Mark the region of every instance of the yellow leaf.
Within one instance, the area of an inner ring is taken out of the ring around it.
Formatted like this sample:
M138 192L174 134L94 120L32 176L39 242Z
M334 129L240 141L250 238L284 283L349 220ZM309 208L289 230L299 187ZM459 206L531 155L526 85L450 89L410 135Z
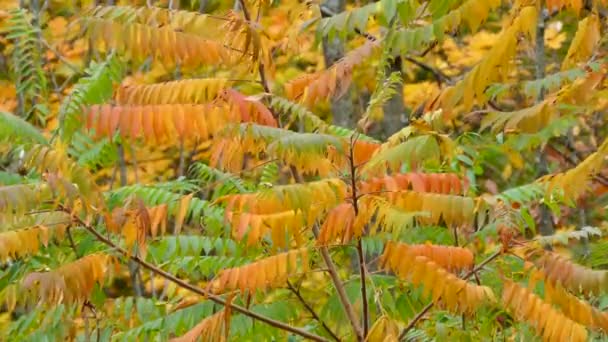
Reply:
M586 61L592 54L601 37L599 17L595 14L592 14L579 22L577 31L572 41L565 59L562 64L562 70L566 70L576 66L576 63Z
M191 194L184 196L180 201L180 203L177 214L176 213L175 224L174 233L176 234L180 234L185 219L188 211L190 202L194 194L195 193L191 193Z

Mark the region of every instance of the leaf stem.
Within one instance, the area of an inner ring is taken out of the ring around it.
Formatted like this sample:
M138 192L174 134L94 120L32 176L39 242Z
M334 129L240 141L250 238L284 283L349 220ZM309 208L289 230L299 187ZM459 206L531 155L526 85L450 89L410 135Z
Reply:
M367 296L366 275L365 264L366 266L365 256L362 245L361 237L359 237L357 245L357 251L359 264L361 285L360 286L362 303L363 319L363 337L367 336L369 324L369 312ZM351 139L349 155L351 190L352 199L355 216L357 216L359 212L356 181L356 169L354 159L354 148L357 138L354 134Z
M342 282L337 272L336 268L328 251L327 247L321 245L320 249L321 255L328 269L328 272L331 278L339 298L353 329L358 341L364 341L364 336L359 324L353 308L349 300ZM316 223L313 227L313 232L316 238L319 234L319 229Z
M364 336L359 324L353 308L349 300L342 282L338 274L335 266L326 246L319 246L321 255L327 267L330 278L331 278L341 303L354 331L358 341L364 341ZM302 183L303 179L297 170L293 165L290 165L290 169L296 182ZM317 223L315 223L312 228L315 238L317 238L319 234L319 228Z
M329 327L318 315L311 306L311 305L306 302L299 290L292 285L288 280L287 285L289 289L298 299L305 308L312 316L315 320L319 322L327 333L336 341L340 341L339 337L332 331Z

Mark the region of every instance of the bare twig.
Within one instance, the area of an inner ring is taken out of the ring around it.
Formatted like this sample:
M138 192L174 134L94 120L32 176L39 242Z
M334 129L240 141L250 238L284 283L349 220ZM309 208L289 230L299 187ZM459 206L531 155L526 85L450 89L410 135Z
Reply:
M432 67L425 63L408 56L404 56L403 58L408 61L418 66L423 69L432 73L438 85L441 86L443 82L449 83L450 79L450 78L438 69Z
M331 330L327 324L323 321L309 304L305 300L299 290L292 285L291 282L287 281L287 286L290 291L294 294L305 308L311 315L315 320L319 322L329 335L336 341L340 341L339 337Z
M270 90L265 76L265 72L263 63L260 61L258 65L258 70L261 82L266 93L270 93ZM251 18L247 8L245 4L244 0L239 0L240 7L246 20L249 22L251 21Z
M353 308L348 298L343 284L337 272L336 268L326 247L320 247L321 255L328 269L328 272L336 289L338 296L351 324L358 341L364 341L364 336L359 324ZM313 227L313 232L316 238L319 234L319 229L316 223Z
M62 55L61 55L59 51L49 44L45 39L41 39L41 43L49 50L55 55L56 55L59 60L64 63L67 67L73 71L78 74L81 73L82 70L75 65L73 64Z
M362 245L362 241L360 236L357 243L357 251L359 264L361 284L360 288L361 292L361 296L363 313L363 336L367 336L368 332L369 317L369 312L367 296L365 261L365 257ZM355 216L357 216L359 212L357 197L356 174L356 169L354 161L354 147L357 138L354 134L351 138L351 142L350 146L349 155L350 176L352 199Z
M129 261L129 272L133 288L136 296L143 296L144 291L142 282L141 281L141 276L138 264L131 261ZM124 146L122 144L118 144L117 148L118 156L118 162L120 174L120 182L121 186L127 186L127 170L126 163Z
M82 257L79 254L71 233L71 225L68 225L67 229L66 229L70 246L73 250L77 258L78 258Z
M203 296L216 303L224 306L228 306L233 310L251 318L258 320L276 328L281 329L314 341L327 342L325 338L308 332L304 330L270 318L254 312L236 304L228 303L222 297L212 294L204 289L178 278L174 275L165 271L133 254L129 254L126 250L120 247L110 240L102 235L94 228L85 222L79 217L73 214L70 209L62 207L64 211L71 215L74 221L82 226L100 241L119 253L124 257L128 258L145 268L183 288L199 295Z
M320 246L319 249L322 257L327 267L328 272L336 290L339 299L350 322L358 341L364 341L364 336L354 311L353 307L350 302L347 295L343 284L339 276L335 266L326 246ZM295 167L289 166L294 178L298 182L302 182L302 178ZM319 234L319 228L317 222L313 226L313 233L316 239Z

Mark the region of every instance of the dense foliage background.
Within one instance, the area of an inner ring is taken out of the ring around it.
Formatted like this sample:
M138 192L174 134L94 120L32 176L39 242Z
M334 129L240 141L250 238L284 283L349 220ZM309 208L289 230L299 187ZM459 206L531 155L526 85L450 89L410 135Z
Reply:
M0 337L6 341L209 340L308 340L327 341L518 340L580 341L605 339L608 328L608 266L606 234L606 106L606 2L599 0L464 0L298 1L294 0L104 1L0 0Z

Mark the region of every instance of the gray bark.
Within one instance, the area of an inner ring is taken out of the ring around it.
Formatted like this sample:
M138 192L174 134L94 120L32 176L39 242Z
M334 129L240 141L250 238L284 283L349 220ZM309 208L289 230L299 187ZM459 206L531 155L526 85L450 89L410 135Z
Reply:
M354 105L351 97L352 91L352 87L349 88L342 97L331 99L331 107L333 122L336 125L351 128L355 128L356 119L354 116ZM323 37L322 41L324 58L327 69L328 68L344 56L344 44L337 36L330 40L328 37ZM321 6L326 8L332 13L337 14L345 10L346 0L325 0Z
M381 140L384 140L401 129L409 124L409 119L404 105L403 92L403 84L399 83L395 88L396 93L384 104L383 108L384 116L383 121L379 124L374 126L368 133L373 136ZM401 71L402 60L398 56L388 67L385 71L387 79L391 73Z
M388 137L400 130L403 127L409 125L409 117L407 116L406 109L404 105L403 90L403 83L399 83L395 87L396 92L384 106L384 115L383 126L384 134ZM387 77L394 72L401 72L402 59L399 56L390 66L386 73Z
M546 9L542 9L540 17L539 15L536 33L535 55L536 59L536 69L535 76L537 79L541 79L545 77L545 49L544 45L545 23L549 14ZM540 217L539 228L541 235L552 235L554 232L551 210L545 205L541 203L540 210ZM544 152L544 148L540 148L538 156L538 169L539 177L548 174L548 167L546 157ZM538 100L539 102L543 100L544 96L544 89L541 89Z

